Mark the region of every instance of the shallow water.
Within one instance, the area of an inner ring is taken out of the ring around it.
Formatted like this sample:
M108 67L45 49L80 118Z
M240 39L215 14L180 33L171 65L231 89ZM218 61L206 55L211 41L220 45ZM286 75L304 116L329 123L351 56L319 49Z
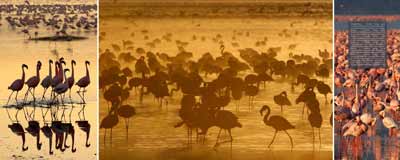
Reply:
M254 108L249 112L247 97L243 97L240 103L240 112L235 112L235 103L231 102L226 108L238 116L243 128L236 128L232 130L233 140L232 147L229 143L221 144L216 151L213 149L219 129L214 127L209 130L206 141L204 145L194 144L191 150L187 142L187 131L185 127L177 128L172 127L181 120L178 115L179 101L182 95L178 93L168 100L168 106L160 108L152 96L145 96L143 104L138 104L139 98L132 90L128 102L136 108L136 115L131 118L128 131L126 131L125 121L120 117L118 125L112 129L112 138L110 138L110 130L107 130L107 136L104 140L104 129L100 129L100 159L106 159L128 157L138 159L219 159L223 158L244 159L254 159L277 158L284 159L297 158L318 159L332 157L332 128L329 123L329 118L331 114L331 103L325 103L325 98L317 93L321 106L321 113L324 119L321 129L321 146L319 146L318 136L316 136L315 146L313 150L312 130L306 117L301 119L301 110L304 104L297 104L284 108L283 116L297 128L288 131L293 138L294 143L293 154L287 155L290 151L290 141L284 132L278 134L272 147L268 150L267 145L271 140L274 133L274 129L265 125L258 111L262 105L266 104L272 107L272 115L280 115L280 109L273 101L273 96L283 91L288 91L289 100L293 103L302 88L297 87L295 92L291 92L289 83L276 81L268 84L266 89L260 91L255 100ZM186 41L190 43L185 49L193 53L195 59L207 51L217 57L220 52L220 44L212 41L212 37L221 34L225 45L225 50L239 57L238 49L250 47L260 51L265 51L270 47L277 47L282 46L282 50L278 55L278 59L287 59L290 51L296 54L302 53L314 56L318 56L318 49L324 49L331 50L330 38L332 33L330 29L331 22L329 18L320 20L315 26L316 18L303 18L300 23L291 28L289 23L295 20L290 18L270 19L261 18L251 19L225 19L219 18L213 19L197 18L193 19L185 18L140 19L118 18L113 17L112 19L106 18L101 20L100 30L106 34L100 45L101 51L110 48L110 44L121 44L123 40L132 40L135 48L142 47L153 52L164 52L170 55L175 55L178 51L174 40ZM173 33L172 43L163 41L154 48L148 47L144 44L167 33ZM103 92L100 92L100 121L108 113L106 101L102 98ZM237 36L235 41L231 41L234 30L245 33L249 30L250 36ZM267 46L254 47L255 42L264 38L268 37ZM277 35L286 27L293 37L287 38ZM148 40L144 40L144 35L140 33L144 29L148 30ZM291 44L298 44L293 51L286 47ZM233 47L230 42L238 42L241 47ZM126 66L133 70L133 64L123 64L122 68ZM222 139L227 140L227 135L222 132ZM206 36L205 42L200 40L200 36ZM192 40L192 35L196 35L197 40ZM294 33L297 29L299 34L295 37ZM327 79L325 83L332 84ZM131 33L136 34L132 38ZM132 50L133 55L137 54Z
M28 127L28 121L35 120L39 122L40 127L44 127L46 122L50 127L52 118L51 115L51 111L47 108L43 108L38 105L34 111L33 105L28 105L19 110L15 108L0 108L0 116L4 118L0 122L0 129L2 133L0 136L1 145L0 150L3 154L0 155L0 159L11 159L15 158L20 159L96 159L97 153L97 117L93 113L97 112L97 102L90 102L85 105L79 104L67 104L65 107L65 111L62 106L58 111L56 117L64 123L70 122L74 126L75 132L75 142L76 152L72 154L71 149L72 143L71 136L69 136L66 144L71 147L62 152L55 149L55 135L53 132L52 145L53 155L49 155L49 140L41 130L40 135L40 141L42 144L40 151L36 148L36 138L27 132L26 128ZM8 126L17 121L21 124L25 131L26 142L25 146L29 147L27 151L22 151L22 138L13 133ZM91 126L89 134L89 140L90 146L85 148L86 133L78 127L76 121L84 121L85 119ZM32 116L27 116L27 120L24 115L24 112ZM11 118L8 118L7 109ZM4 101L0 104L4 105ZM53 106L53 110L57 107Z

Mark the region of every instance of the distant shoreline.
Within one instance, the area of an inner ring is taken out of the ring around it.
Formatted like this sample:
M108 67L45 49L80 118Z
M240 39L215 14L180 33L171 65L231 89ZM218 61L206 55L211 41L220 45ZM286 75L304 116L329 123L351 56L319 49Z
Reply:
M305 17L328 16L332 16L332 3L307 3L303 2L289 3L281 2L283 3L267 3L263 2L255 3L209 3L204 2L200 3L145 3L123 4L100 3L100 17L120 16L141 17L227 17L254 17L289 16L301 16Z

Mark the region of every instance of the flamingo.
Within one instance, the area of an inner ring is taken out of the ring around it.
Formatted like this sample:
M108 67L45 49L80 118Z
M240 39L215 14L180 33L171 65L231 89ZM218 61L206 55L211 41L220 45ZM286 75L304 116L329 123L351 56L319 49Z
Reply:
M315 140L314 129L314 128L318 128L319 132L319 137L320 145L321 147L321 136L320 131L323 119L322 118L322 114L321 116L320 112L310 112L312 113L308 116L308 120L312 128L313 136L313 145Z
M8 88L9 90L13 90L12 91L9 97L6 105L8 105L10 99L14 92L16 92L15 98L16 104L18 104L17 97L19 91L23 88L25 79L25 70L24 70L25 68L28 69L28 66L25 64L23 64L22 67L22 78L20 79L15 80Z
M39 83L40 81L40 71L42 63L39 60L37 63L36 74L36 76L33 76L26 81L25 83L28 87L28 89L25 94L24 100L25 102L28 95L28 93L32 93L30 94L34 97L33 98L34 103L36 99L35 96L35 89Z
M73 59L71 62L71 76L67 78L67 80L69 91L69 97L72 103L71 91L75 81L74 78L74 65L76 65L76 63Z
M390 132L389 133L391 136L393 129L399 129L399 127L397 123L395 122L393 118L386 116L386 115L385 111L380 111L379 114L382 118L383 125L387 128L388 128Z
M86 71L86 75L80 79L78 81L76 84L77 85L80 87L78 91L77 90L78 95L82 98L83 103L85 104L84 94L85 90L85 89L90 83L90 79L88 65L90 65L90 62L89 61L85 61ZM79 93L82 92L82 95ZM83 89L83 91L80 90Z
M235 127L237 127L241 128L242 126L242 124L238 121L238 117L231 112L229 111L224 110L220 110L215 113L215 125L220 128L217 138L215 146L217 146L220 144L219 141L218 142L222 129L223 129L228 131L230 138L229 142L232 142L233 140L231 133L231 129Z
M51 85L52 77L52 69L51 69L53 62L52 60L49 60L49 75L44 78L41 83L41 85L44 89L43 95L42 96L42 100L46 99L45 98L45 94L47 90Z
M58 94L56 95L58 96L54 96L54 100L55 99L59 96L63 94L65 94L65 93L68 89L68 82L69 81L65 80L64 83L58 84L55 88L54 86L53 92ZM66 73L70 70L68 69L64 69L64 75L66 75ZM63 99L63 97L61 97L61 101L63 105L64 104Z
M119 107L117 111L118 115L125 118L126 127L127 135L128 135L129 119L131 117L135 115L136 113L136 111L134 107L130 105L123 105ZM127 137L128 139L128 136Z
M275 132L272 140L268 146L268 148L271 146L275 139L276 135L278 131L284 131L289 137L291 144L291 149L293 149L293 142L291 137L287 131L287 130L296 128L288 121L288 120L280 116L275 115L270 117L269 116L271 111L269 106L265 105L264 105L259 112L260 112L261 116L262 116L264 111L267 110L266 115L265 115L263 120L266 125L269 126L273 127L275 130Z
M114 114L110 113L112 114L108 114L106 117L105 116L101 122L100 127L100 128L104 128L105 129L104 140L105 143L106 134L106 130L108 129L111 129L111 135L110 140L112 137L112 128L117 125L119 121L118 119L118 115Z
M279 105L280 105L281 109L281 114L283 111L283 106L286 105L291 106L291 102L290 101L287 97L287 95L286 91L284 91L279 94L275 96L274 95L274 99L273 97L275 103Z

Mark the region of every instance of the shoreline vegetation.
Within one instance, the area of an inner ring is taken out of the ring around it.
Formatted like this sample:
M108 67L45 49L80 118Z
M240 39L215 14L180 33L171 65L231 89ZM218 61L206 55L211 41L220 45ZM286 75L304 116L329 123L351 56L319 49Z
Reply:
M100 2L100 7L101 17L127 16L134 17L189 17L198 18L205 17L209 18L218 17L273 17L290 16L313 17L332 17L332 3L327 3L295 2L293 3L287 2L277 3L279 2L269 3L265 2L243 3L212 3L208 2L194 3L185 3L181 2L171 3L172 2L164 3L144 3L146 2L126 4L128 3L110 3Z

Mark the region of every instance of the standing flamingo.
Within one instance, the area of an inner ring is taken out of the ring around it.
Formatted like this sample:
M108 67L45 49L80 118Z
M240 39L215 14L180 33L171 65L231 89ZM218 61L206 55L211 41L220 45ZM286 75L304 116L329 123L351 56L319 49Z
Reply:
M76 65L76 63L73 59L71 62L71 76L67 78L67 80L69 91L69 97L72 103L71 91L73 86L75 82L74 75L74 65Z
M22 140L22 151L26 151L28 150L28 146L25 147L25 132L22 126L19 122L14 122L16 123L13 123L10 125L7 126L11 129L12 132L18 136L21 136Z
M128 137L128 133L129 121L130 117L134 116L136 113L136 111L134 107L130 105L123 105L119 107L117 111L118 115L125 118L126 127L127 135L127 139Z
M109 113L106 117L105 116L101 122L100 127L100 128L104 128L105 130L104 139L104 143L105 141L106 135L106 131L107 129L111 129L111 134L110 139L112 139L112 128L115 126L119 123L118 116L118 115L110 113L110 115Z
M33 97L33 102L35 103L36 100L35 95L35 89L38 85L40 81L40 71L42 63L39 60L37 63L36 74L36 76L33 76L26 81L25 83L28 87L28 89L25 94L24 101L26 101L27 96L28 98L28 93L32 93L31 94Z
M41 85L44 89L43 95L42 96L42 100L46 99L45 98L45 94L47 90L51 85L52 77L52 69L51 69L53 61L51 60L49 60L49 75L47 76L42 80Z
M90 62L89 61L85 61L86 71L86 75L80 79L78 81L76 84L77 85L80 87L78 91L77 92L80 97L81 97L84 104L86 103L84 97L84 92L86 92L85 89L90 83L90 79L88 65L90 65ZM80 94L82 91L82 95ZM80 90L83 89L83 91Z
M237 127L241 128L242 126L242 124L238 121L238 117L231 112L229 111L224 110L220 110L215 113L215 125L220 128L217 138L215 146L218 146L221 142L218 141L220 136L221 130L223 129L228 131L230 138L231 139L227 142L231 142L232 144L233 139L231 133L231 129L235 127Z
M28 66L25 64L23 64L22 67L22 78L20 79L15 80L8 88L9 90L13 90L12 91L9 97L6 105L8 105L10 99L13 93L16 92L15 99L17 105L18 105L17 96L19 91L23 88L25 79L25 70L24 70L25 68L28 69Z
M269 117L271 110L270 112L270 107L266 105L265 105L261 108L260 113L262 117L264 111L267 110L266 115L265 115L263 120L266 125L269 126L273 127L275 130L275 132L272 140L268 146L269 147L271 146L275 139L276 135L278 131L284 131L289 137L291 144L291 149L293 149L293 142L291 137L287 131L289 129L294 129L295 127L286 119L280 116L276 116L276 115Z
M62 96L60 97L61 99L61 103L64 104L63 98L64 98L65 93L68 89L68 83L66 79L65 82L57 85L58 86L54 87L53 92L57 94L58 95L55 95L53 100L55 100L58 96ZM69 70L70 69L64 69L64 77L66 74Z
M286 91L281 92L279 95L275 95L273 99L275 100L273 101L281 107L281 114L283 111L283 106L286 105L291 106L291 102L290 101L287 97L287 95Z

